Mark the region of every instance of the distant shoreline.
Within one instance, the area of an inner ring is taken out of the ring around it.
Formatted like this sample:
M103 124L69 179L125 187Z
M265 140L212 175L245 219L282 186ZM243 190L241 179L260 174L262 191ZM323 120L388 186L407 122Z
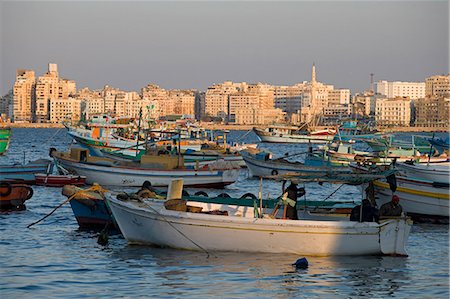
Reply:
M61 124L57 123L0 123L0 128L6 127L17 128L28 128L45 129L54 128L59 129L65 127ZM380 131L388 133L391 132L412 132L416 133L421 132L425 132L429 133L436 132L445 132L450 133L450 128L446 130L443 128L438 129L434 128L422 127L396 127L394 128L380 128ZM231 124L227 125L223 124L208 124L204 123L200 125L205 129L214 130L230 130L247 131L251 130L254 126L263 127L267 127L263 125L239 125Z

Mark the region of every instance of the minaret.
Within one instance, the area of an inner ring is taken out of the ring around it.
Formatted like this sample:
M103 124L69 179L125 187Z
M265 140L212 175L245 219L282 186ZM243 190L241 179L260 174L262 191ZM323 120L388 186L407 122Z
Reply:
M316 80L316 74L315 65L313 62L312 69L312 73L311 82L314 86L315 85L317 81Z

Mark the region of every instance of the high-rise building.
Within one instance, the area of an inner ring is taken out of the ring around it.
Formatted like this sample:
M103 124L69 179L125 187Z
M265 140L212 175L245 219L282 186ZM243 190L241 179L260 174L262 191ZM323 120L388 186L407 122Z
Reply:
M13 107L14 122L32 122L35 108L35 96L36 80L34 71L22 69L18 69L16 73L16 78L15 83L13 89Z
M51 113L50 108L51 108L50 103L52 100L59 99L68 99L69 95L74 95L76 92L76 85L74 81L60 78L58 72L57 64L49 63L48 67L48 71L42 76L38 77L38 80L36 84L36 99L35 122L46 122L50 121L50 117Z
M425 97L425 82L399 82L401 81L390 82L383 80L377 81L377 93L386 96L387 98L404 97L408 97L413 100Z

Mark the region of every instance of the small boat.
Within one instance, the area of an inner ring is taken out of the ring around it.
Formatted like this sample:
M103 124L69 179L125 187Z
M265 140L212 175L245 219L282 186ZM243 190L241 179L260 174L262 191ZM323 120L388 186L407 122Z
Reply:
M334 138L336 131L335 129L327 129L310 131L302 129L302 127L292 126L277 125L272 125L264 129L254 127L253 130L258 137L262 142L281 143L310 143L314 144L321 143L326 143Z
M50 187L62 187L65 185L84 185L86 181L86 177L78 175L72 174L54 161L53 163L49 164L46 173L41 173L35 174L36 184L37 185L45 186Z
M10 138L11 136L11 129L8 127L2 127L4 128L0 128L0 155L2 155L8 150Z
M103 228L107 225L117 227L117 226L104 200L104 193L100 187L93 190L89 188L84 189L73 185L67 185L63 187L62 194L69 198L73 197L70 201L71 207L80 228L94 229ZM260 200L253 194L247 193L238 198L234 198L225 193L220 194L216 196L209 196L203 191L199 191L190 196L187 191L183 191L182 197L189 204L198 204L211 207L214 206L218 209L225 209L232 206L234 210L239 209L241 213L254 213L254 207L260 205L265 212L272 213L281 198ZM307 200L298 200L297 207L298 211L303 213L307 212L315 214L340 215L338 217L345 217L350 214L351 210L356 204L354 201L339 201ZM126 197L137 199L135 194L120 193ZM165 198L166 193L162 192L157 192L161 199Z
M23 204L33 196L33 189L22 181L18 180L2 180L0 183L0 210L23 210L27 207Z
M185 167L181 156L163 155L144 155L139 162L123 162L101 157L91 157L86 149L72 148L69 153L65 153L53 151L52 154L59 165L72 172L87 177L86 183L90 184L97 183L103 186L141 186L146 180L150 181L153 186L167 186L170 180L174 178L182 178L186 180L186 185L198 187L221 188L236 181L240 173L240 167L234 165L223 161L219 161L200 167L191 166Z
M432 182L401 177L396 177L397 187L395 192L400 198L400 203L404 212L414 220L421 222L426 222L430 221L440 223L449 223L449 217L450 201L449 188ZM376 199L378 206L390 201L393 194L389 184L385 181L375 181L374 184Z
M26 164L0 165L0 180L12 180L16 179L21 180L25 183L30 184L35 184L35 173L42 173L46 171L48 166L52 161L45 159L37 159L39 160L32 161Z
M254 212L244 213L239 209L229 206L227 211L217 211L215 205L189 205L184 201L177 200L182 192L178 184L171 184L166 202L160 199L150 198L138 201L132 200L120 200L108 193L105 198L122 233L130 244L143 244L182 249L202 251L262 252L269 253L282 253L317 256L346 255L407 255L405 247L412 224L409 219L402 217L374 222L361 222L342 220L313 215L311 219L301 220L278 219L273 215L263 214L256 219Z
M272 154L266 151L260 150L249 150L251 149L240 152L252 176L268 178L272 176L281 175L294 172L317 173L350 173L353 171L346 167L336 167L326 161L321 159L317 160L317 159L312 160L306 159L305 163L289 161L283 157L276 159L272 159Z
M369 139L381 136L381 133L369 127L364 127L358 126L357 121L346 121L339 127L335 136L334 137L334 141L348 142L353 143L358 141L363 140Z
M65 185L62 190L62 194L71 199L70 204L74 215L80 228L87 229L102 229L108 226L112 229L115 225L115 222L114 222L110 212L107 208L104 199L104 189L96 186L85 189L80 188L74 185Z

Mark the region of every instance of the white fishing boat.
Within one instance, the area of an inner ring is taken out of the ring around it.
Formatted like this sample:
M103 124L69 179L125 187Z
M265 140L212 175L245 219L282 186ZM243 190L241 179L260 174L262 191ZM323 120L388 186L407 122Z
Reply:
M308 131L302 131L301 127L293 126L284 126L280 125L276 126L269 126L264 129L254 127L253 130L258 137L262 142L281 143L311 143L315 144L320 143L326 143L333 140L337 130L333 129L315 130L310 132Z
M292 162L282 157L277 159L272 159L272 154L268 152L257 150L247 150L245 151L241 151L241 155L245 162L252 176L259 177L265 177L265 178L276 175L281 175L294 172L317 173L352 173L351 169L347 167L335 167L325 161L320 160L313 163L310 161L306 163L296 162Z
M394 193L400 197L400 203L404 212L411 216L426 216L449 217L449 207L450 198L448 186L443 186L436 183L400 177L396 177L397 187ZM393 193L388 182L383 181L375 181L374 184L378 207L385 203L391 201Z
M172 178L183 178L188 186L203 187L220 188L233 183L237 180L240 171L240 167L224 161L219 161L200 167L186 167L184 166L182 157L166 155L152 156L142 156L140 162L123 162L101 157L91 157L86 149L71 148L70 153L65 153L53 151L52 155L57 161L59 165L70 171L87 177L86 183L91 184L96 183L107 186L141 186L145 180L150 181L153 186L167 186Z
M170 209L168 204L160 199L144 199L139 201L127 200L119 200L110 194L105 197L122 233L130 244L144 244L192 250L215 251L285 253L318 256L343 255L376 255L380 254L395 255L407 255L406 244L412 224L407 218L401 217L377 222L353 222L344 220L340 221L319 217L314 220L289 220L272 218L265 214L263 218L254 218L253 213L243 213L241 209L226 207L227 213L217 213L216 206L208 204L200 206L192 202L196 206L187 206L187 211L178 211ZM181 198L181 188L174 191L171 184L168 194L168 199Z
M432 182L446 184L448 185L450 180L450 162L443 162L439 163L419 164L398 163L396 167L402 174L404 176L408 178L414 179L424 180Z

